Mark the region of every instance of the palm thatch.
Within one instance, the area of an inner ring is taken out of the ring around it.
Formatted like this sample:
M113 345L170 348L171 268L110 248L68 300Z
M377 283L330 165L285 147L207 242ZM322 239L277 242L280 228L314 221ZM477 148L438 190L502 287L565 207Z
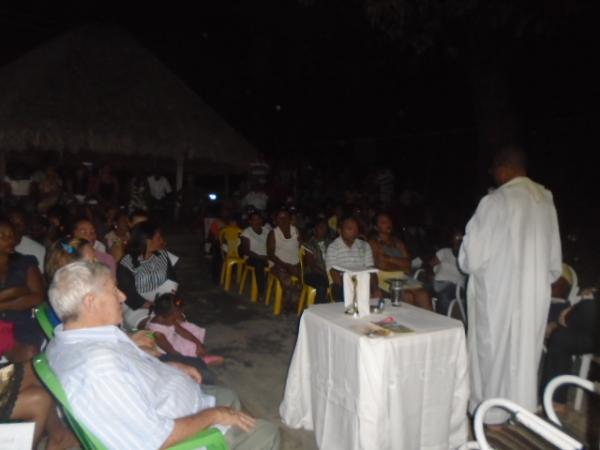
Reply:
M57 150L63 152L82 152L152 155L162 158L179 156L224 165L242 167L256 156L255 149L199 97L129 34L119 28L95 25L78 29L32 51L21 58L0 69L0 151Z

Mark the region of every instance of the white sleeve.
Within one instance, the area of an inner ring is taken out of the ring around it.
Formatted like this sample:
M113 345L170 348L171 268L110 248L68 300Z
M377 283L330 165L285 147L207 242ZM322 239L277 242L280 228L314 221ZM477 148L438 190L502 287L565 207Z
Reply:
M556 209L552 206L552 217L550 227L550 266L549 264L550 280L553 282L557 280L562 274L562 255L561 242Z
M459 266L464 273L473 274L486 265L492 255L491 250L493 246L493 230L494 226L497 222L500 209L497 201L488 194L480 202L473 216L469 221L466 228L466 232L459 253Z

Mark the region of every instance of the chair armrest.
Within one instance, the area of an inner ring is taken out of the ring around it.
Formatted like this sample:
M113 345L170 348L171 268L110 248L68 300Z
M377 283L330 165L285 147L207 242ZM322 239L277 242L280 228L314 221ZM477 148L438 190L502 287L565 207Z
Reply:
M474 434L481 450L492 450L485 435L484 426L484 418L488 410L495 408L501 408L511 413L513 420L519 423L558 448L562 450L577 450L583 448L582 444L548 422L528 411L519 405L509 400L498 398L494 398L483 401L476 410L473 424Z
M54 327L50 320L49 316L50 312L50 306L44 302L38 306L35 310L35 316L38 323L40 327L43 331L48 341L54 337Z
M570 384L578 386L591 392L594 392L595 388L594 383L592 382L573 375L561 375L551 380L546 387L543 396L543 404L545 412L549 419L551 421L558 426L562 425L554 410L552 403L554 392L560 386L564 384Z
M215 428L210 428L201 432L169 448L169 450L195 450L199 448L206 447L207 450L230 450L224 436L221 431Z

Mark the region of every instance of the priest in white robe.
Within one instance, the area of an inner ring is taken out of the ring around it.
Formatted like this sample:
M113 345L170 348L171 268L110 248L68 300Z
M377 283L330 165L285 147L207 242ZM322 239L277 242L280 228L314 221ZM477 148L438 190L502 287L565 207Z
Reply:
M544 332L551 299L551 283L561 275L561 246L556 212L551 192L527 177L525 156L521 150L510 147L496 154L491 172L499 187L481 200L474 215L467 224L465 237L459 253L459 264L462 270L470 275L467 289L469 330L468 337L471 389L469 408L471 412L484 400L497 397L509 399L533 412L537 407L537 373L543 346ZM486 424L500 424L509 418L504 411L496 409L486 414Z

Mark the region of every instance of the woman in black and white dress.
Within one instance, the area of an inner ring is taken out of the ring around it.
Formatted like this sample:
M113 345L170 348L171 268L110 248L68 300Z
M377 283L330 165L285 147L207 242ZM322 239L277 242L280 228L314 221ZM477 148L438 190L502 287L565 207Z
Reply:
M149 220L136 224L132 229L126 251L117 268L117 286L127 296L123 309L123 320L125 327L131 330L145 328L145 323L152 317L150 308L153 304L154 297L158 292L163 293L171 289L177 289L177 278L169 254L165 249L166 243L158 226ZM163 362L173 361L193 366L202 374L203 384L215 384L216 376L206 365L202 359L188 357L181 355L171 355L165 353L158 357ZM170 283L171 287L167 287Z
M149 316L149 308L153 302L152 293L156 291L169 280L176 283L177 279L172 265L165 247L166 244L159 227L151 221L146 221L138 224L132 229L125 253L117 268L117 282L119 289L127 296L124 308L124 322L126 327L131 329L138 328L141 321Z

